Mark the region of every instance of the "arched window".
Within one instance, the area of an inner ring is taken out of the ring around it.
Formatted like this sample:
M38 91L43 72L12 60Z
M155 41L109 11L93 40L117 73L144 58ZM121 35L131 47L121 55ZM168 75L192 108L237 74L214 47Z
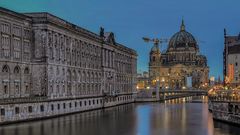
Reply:
M24 70L24 74L29 74L30 72L29 73L29 68L27 66Z
M2 69L2 72L5 73L9 73L10 71L8 66L6 65L4 65Z
M19 74L20 73L20 69L19 66L16 66L14 69L14 74Z

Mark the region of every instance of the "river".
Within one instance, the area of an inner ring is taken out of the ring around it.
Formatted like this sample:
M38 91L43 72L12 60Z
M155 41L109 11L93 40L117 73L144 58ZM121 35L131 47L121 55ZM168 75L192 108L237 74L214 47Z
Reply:
M40 121L35 121L15 124L0 126L0 135L240 135L240 128L238 127L227 124L221 122L213 121L211 113L208 112L208 104L204 103L146 103L140 104L134 103L136 104L129 104L106 109L69 115Z

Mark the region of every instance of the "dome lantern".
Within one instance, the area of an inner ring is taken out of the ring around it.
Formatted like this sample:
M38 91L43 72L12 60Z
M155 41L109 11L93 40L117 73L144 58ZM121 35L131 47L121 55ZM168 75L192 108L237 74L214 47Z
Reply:
M180 31L185 31L185 27L184 20L182 18L182 23L180 29Z

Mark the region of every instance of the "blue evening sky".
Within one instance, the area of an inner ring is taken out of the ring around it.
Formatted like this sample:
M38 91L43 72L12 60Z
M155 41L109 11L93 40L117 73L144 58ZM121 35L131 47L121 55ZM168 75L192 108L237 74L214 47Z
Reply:
M157 37L162 38L169 38L178 31L182 18L184 18L187 31L191 32L199 42L201 53L207 56L210 69L210 76L222 76L222 72L223 62L222 58L223 46L223 29L226 28L229 35L237 35L240 31L240 0L0 0L0 6L19 12L37 12L44 11L49 12L66 20L96 33L100 32L98 27L103 26L106 31L112 31L116 34L116 41L136 50L138 54L138 71L147 71L148 67L149 51L152 45L143 42L141 37L145 36L153 38Z

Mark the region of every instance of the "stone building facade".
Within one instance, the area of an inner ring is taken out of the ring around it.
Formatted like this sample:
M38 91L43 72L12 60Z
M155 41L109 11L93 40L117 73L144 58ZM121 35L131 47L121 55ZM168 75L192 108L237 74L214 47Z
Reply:
M125 99L124 103L133 101L132 95L136 88L136 83L137 55L135 51L120 44L115 41L113 32L105 32L102 27L99 35L91 32L48 13L29 13L21 14L4 8L0 8L0 58L0 102L14 100L17 106L17 101L27 101L32 102L38 99L43 102L47 101L52 102L59 103L67 99L69 103L73 98L79 100L97 98L96 103L99 103L98 107L102 106L105 96L111 96L110 100L116 104L122 99ZM12 109L14 113L14 108L5 109L1 107L2 116ZM23 109L22 111L27 111Z
M149 73L145 71L142 73L138 73L137 78L137 90L141 90L150 89L149 77Z
M191 33L187 32L185 29L185 26L183 20L180 29L180 31L173 35L170 40L166 51L161 53L158 43L155 43L150 52L150 57L149 68L150 78L152 85L156 85L158 79L161 89L181 89L186 87L187 83L187 78L190 77L192 84L191 84L193 88L197 88L209 85L208 84L208 78L209 68L207 65L207 60L205 56L200 54L199 49L197 42Z
M240 83L240 34L236 36L233 36L227 35L226 30L225 28L224 33L224 49L223 56L224 64L223 62L224 68L223 66L224 80L225 84L228 85L235 87L238 87Z

